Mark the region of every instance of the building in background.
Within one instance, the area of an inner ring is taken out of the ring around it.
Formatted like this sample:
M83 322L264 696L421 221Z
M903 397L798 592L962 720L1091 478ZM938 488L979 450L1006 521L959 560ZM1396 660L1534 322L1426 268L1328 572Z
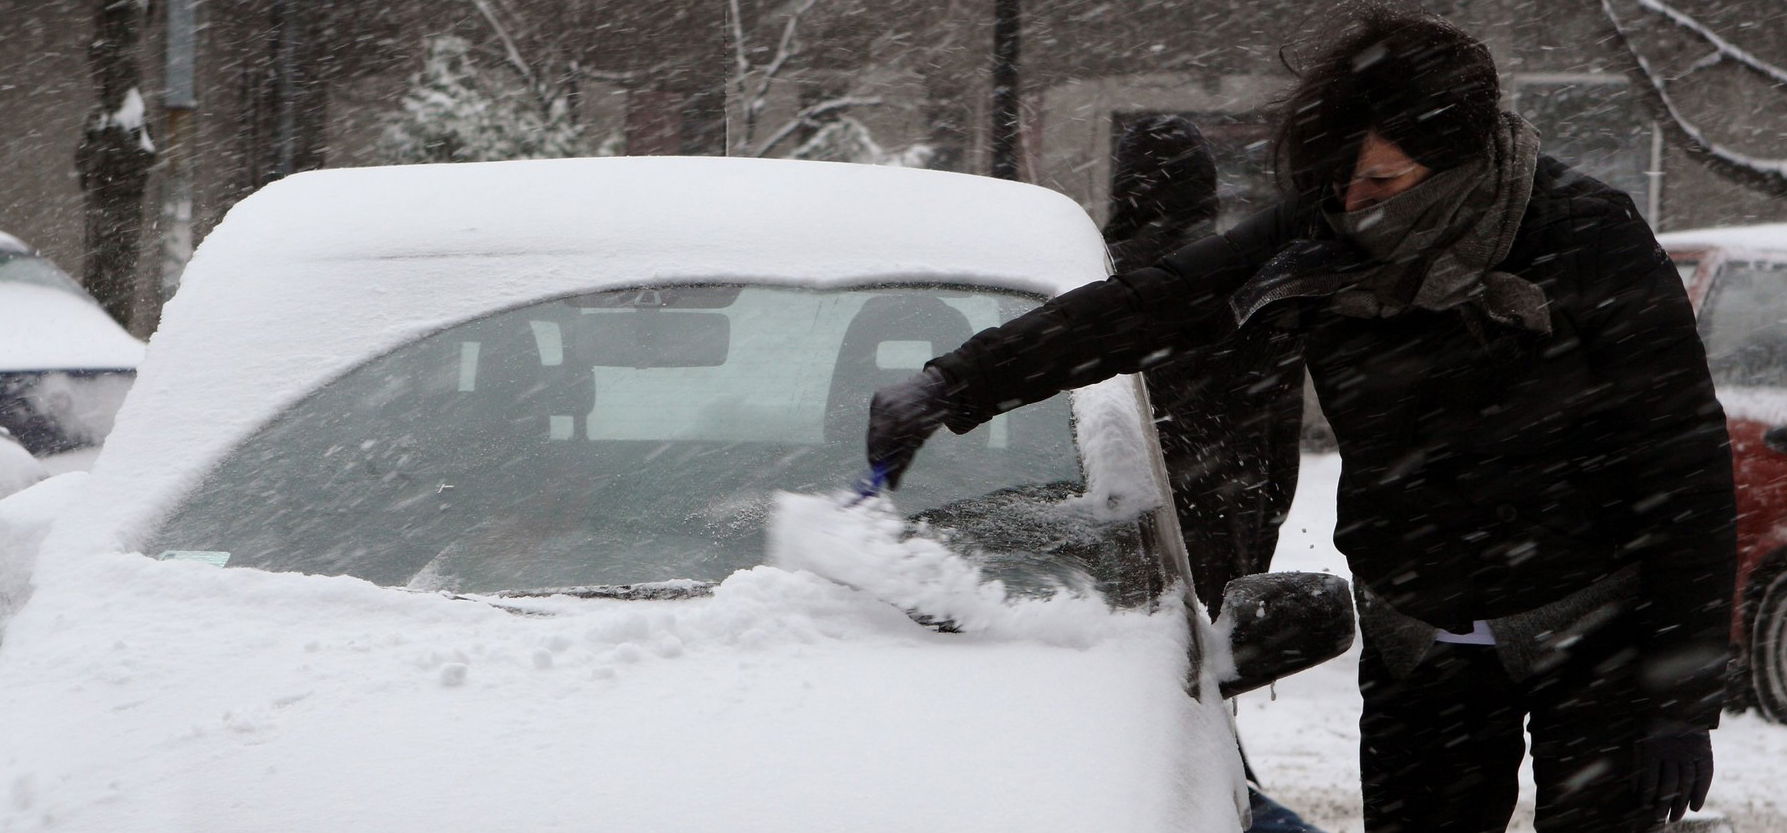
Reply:
M1741 185L1688 154L1657 121L1615 25L1621 23L1656 77L1680 78L1678 98L1692 104L1692 121L1730 148L1765 162L1787 160L1787 70L1777 77L1728 55L1739 50L1772 70L1787 66L1787 6L1768 0L1612 0L1608 3L1550 4L1506 0L1455 0L1426 4L1486 40L1503 74L1505 106L1532 120L1542 134L1543 150L1629 193L1652 224L1662 230L1787 219L1787 190ZM1297 61L1299 33L1319 28L1324 14L1303 3L1177 3L1170 0L1137 0L1132 4L1064 4L1070 8L1105 7L1106 13L1064 17L1054 25L1078 32L1074 39L1056 36L1032 72L1047 72L1030 99L1041 136L1032 136L1039 180L1072 195L1091 211L1101 212L1110 177L1110 147L1129 121L1159 112L1188 115L1201 126L1217 151L1226 226L1273 198L1269 151L1272 100L1292 77L1283 64ZM1075 43L1116 44L1118 59L1105 49L1087 53Z

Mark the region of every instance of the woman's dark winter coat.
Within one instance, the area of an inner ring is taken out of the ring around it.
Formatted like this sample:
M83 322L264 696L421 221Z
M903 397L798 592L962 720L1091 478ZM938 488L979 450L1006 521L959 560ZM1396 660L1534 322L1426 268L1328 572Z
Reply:
M1335 540L1360 583L1402 612L1448 630L1469 630L1472 620L1499 618L1554 602L1636 563L1643 590L1632 606L1641 627L1643 678L1657 716L1708 728L1717 724L1726 656L1735 555L1733 487L1726 429L1682 282L1627 196L1544 157L1513 248L1499 268L1539 285L1548 297L1549 334L1495 324L1469 305L1441 312L1414 308L1390 318L1347 318L1328 309L1325 298L1288 297L1249 318L1244 328L1275 327L1296 335L1343 457ZM1230 296L1277 297L1303 269L1332 272L1345 249L1315 212L1281 204L1227 232L1185 247L1156 263L1072 292L931 362L957 389L946 424L960 433L1003 411L1120 373L1138 372L1171 356L1205 358L1232 346L1238 329Z

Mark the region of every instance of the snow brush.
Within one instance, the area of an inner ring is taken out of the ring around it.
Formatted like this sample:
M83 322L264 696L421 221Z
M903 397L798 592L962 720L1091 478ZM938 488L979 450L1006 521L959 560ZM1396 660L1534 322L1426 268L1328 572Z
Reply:
M845 507L853 507L888 490L888 466L883 463L874 463L853 482L855 497L848 500Z
M1081 647L1108 626L1112 611L1101 594L1092 589L1090 577L1045 576L1059 591L1045 596L1013 593L972 559L952 549L922 525L915 529L887 496L885 471L871 470L848 489L823 495L775 493L766 526L766 564L790 571L805 571L897 608L918 623L942 632L1011 637Z
M910 534L906 523L887 498L887 466L876 464L857 478L849 491L828 496L777 492L766 531L766 563L788 570L804 570L902 609L916 622L948 633L976 629L988 612L1004 605L1005 593L998 583L987 583L980 569L932 538Z

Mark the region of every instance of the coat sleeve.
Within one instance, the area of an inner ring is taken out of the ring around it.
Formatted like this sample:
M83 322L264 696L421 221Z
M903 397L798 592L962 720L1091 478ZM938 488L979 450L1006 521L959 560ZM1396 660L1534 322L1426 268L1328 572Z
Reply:
M1614 436L1615 467L1624 484L1621 506L1611 507L1623 526L1622 546L1641 569L1642 680L1661 718L1710 729L1718 724L1728 654L1736 554L1734 485L1726 421L1714 389L1692 310L1678 274L1630 202L1603 213L1586 259L1593 275L1585 290L1602 297L1584 334L1591 361L1611 383L1605 409L1599 409Z
M1167 359L1213 345L1235 332L1227 297L1289 239L1293 212L1288 206L1273 206L1223 234L1207 237L1173 252L1154 265L1130 271L1072 290L1001 326L982 331L953 351L929 362L951 382L951 407L945 425L962 434L1000 413L1120 374L1137 372Z

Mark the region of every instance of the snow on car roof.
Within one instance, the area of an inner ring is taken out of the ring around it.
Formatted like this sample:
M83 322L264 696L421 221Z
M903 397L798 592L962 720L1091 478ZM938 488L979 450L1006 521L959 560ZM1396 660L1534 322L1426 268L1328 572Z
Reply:
M1667 249L1680 249L1714 247L1736 248L1758 250L1787 250L1787 223L1777 223L1742 226L1714 227L1665 233L1657 236L1659 243Z
M310 391L372 357L452 324L532 301L604 288L695 279L840 285L884 281L943 281L1055 294L1106 275L1100 232L1076 202L1041 187L960 174L845 164L746 159L638 157L339 169L302 173L269 186L237 204L197 249L150 345L135 394L128 399L94 471L94 516L61 524L88 547L134 549L151 524L213 463L257 426Z
M18 238L4 232L0 230L0 252L12 254L31 254L33 251L31 247Z
M1097 230L1074 201L1041 187L953 173L848 164L722 158L624 157L614 158L338 169L301 174L265 188L237 207L207 242L211 258L245 256L260 262L322 262L548 255L602 263L607 274L578 279L603 283L719 276L832 283L895 275L934 275L1053 294L1085 283L1087 273L1103 271L1102 245Z

